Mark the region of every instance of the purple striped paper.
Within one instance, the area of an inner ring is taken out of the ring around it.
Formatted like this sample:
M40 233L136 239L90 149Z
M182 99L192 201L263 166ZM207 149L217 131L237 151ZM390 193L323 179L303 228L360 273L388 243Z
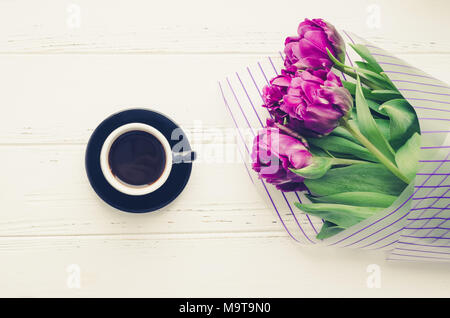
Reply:
M219 82L221 96L236 128L240 136L238 146L247 172L255 185L275 213L281 225L294 240L303 244L319 244L333 246L385 251L389 260L424 261L439 261L450 262L450 177L450 114L450 87L398 58L346 31L342 32L348 42L366 44L368 48L386 73L402 94L416 110L422 133L422 144L419 163L419 170L414 183L409 185L393 205L384 211L324 241L318 241L315 237L323 223L318 217L309 216L295 208L294 202L308 201L303 193L283 193L270 184L258 179L258 175L251 170L250 155L253 137L264 124L269 115L266 108L261 107L262 101L261 91L264 85L281 70L283 62L283 54L267 58L238 72ZM350 65L358 58L352 50L348 50L347 60Z

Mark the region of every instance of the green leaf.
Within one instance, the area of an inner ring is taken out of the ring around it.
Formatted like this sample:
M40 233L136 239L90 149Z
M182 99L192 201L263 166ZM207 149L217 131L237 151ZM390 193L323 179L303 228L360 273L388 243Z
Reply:
M397 88L385 72L381 72L380 75L384 77L389 84L390 82L391 87L392 85L393 90L394 90L400 94L399 90Z
M370 66L371 65L367 63L362 61L355 61L355 63L359 68L367 70L374 72L377 72Z
M296 202L295 204L298 208L304 212L312 215L317 216L325 220L333 223L340 227L347 228L358 223L363 220L375 214L384 210L384 208L374 207L363 207L347 205L333 204L324 203L302 204Z
M389 79L388 81L384 76L365 68L355 67L352 68L348 66L345 66L355 71L361 77L363 77L368 80L380 87L383 88L389 89L393 88Z
M343 87L345 87L354 97L356 90L356 83L351 82L344 80L342 80ZM370 98L371 90L365 87L362 87L362 89L363 93L366 98Z
M355 138L344 128L340 126L336 128L330 133L330 136L335 136L344 138L349 140L359 145L360 145L360 142ZM381 119L382 118L378 118L374 119L377 125L384 137L388 140L390 139L390 124L389 120ZM356 124L355 120L351 120L349 121Z
M418 133L414 133L406 143L397 151L396 156L396 162L398 167L401 172L411 180L416 176L418 165L419 155L420 151L421 137Z
M403 145L415 132L419 132L419 123L417 119L416 115L413 109L408 102L404 99L393 99L381 105L380 108L386 112L390 119L390 139L394 147Z
M347 72L352 72L351 77L356 77L357 73L367 81L373 84L377 87L391 89L395 89L395 85L393 88L391 81L386 79L384 76L377 74L377 73L367 69L356 67L351 67L346 65L335 58L327 47L327 52L330 59L334 64L334 67L342 71L347 74Z
M390 140L390 121L388 120L376 118L377 119L374 119L380 131L385 138L386 140Z
M312 162L312 163L305 167L300 169L289 169L293 172L296 173L296 174L308 179L316 179L320 178L331 168L333 161L333 159L329 157L313 157Z
M325 196L339 193L350 192L373 192L386 194L395 196L400 194L406 186L401 180L396 177L381 164L371 163L365 163L330 169L321 179L309 179L305 180L305 184L313 195L318 196Z
M319 197L307 196L312 202L319 203L330 203L351 205L358 206L387 207L391 206L392 204L398 197L386 194L371 192L345 192L326 196Z
M379 117L381 117L385 118L386 116L384 110L380 110L379 107L380 106L379 102L372 100L366 98L366 101L370 109L376 113Z
M361 44L349 44L355 51L359 55L368 63L360 62L354 62L359 66L355 70L362 74L360 75L371 81L378 86L384 88L391 89L392 88L396 90L395 86L392 83L389 78L386 78L382 68L367 48L367 47Z
M349 44L357 54L367 62L373 70L377 73L383 72L383 70L367 48L367 47L361 44L353 44L349 43Z
M362 93L360 80L358 76L357 81L357 86L355 99L356 101L357 119L358 125L362 134L389 160L393 162L395 161L394 152L388 141L386 139L381 132L376 123L370 112L368 105Z
M360 74L358 75L365 78L376 85L381 88L388 89L392 89L392 87L389 81L388 81L382 76L376 73L369 70L359 68L355 68L355 71Z
M371 161L377 162L378 160L364 147L348 139L336 136L330 135L320 138L309 138L308 141L310 144L321 148L325 150L339 153L350 154L358 158Z
M325 221L322 226L320 231L317 235L316 238L320 240L322 240L335 235L344 230L345 230L345 228L337 226L337 225L331 222L327 221Z
M381 101L387 101L393 99L403 98L401 94L395 91L391 90L372 90L371 93L371 97L376 100Z
M309 149L312 155L319 157L331 157L329 153L320 148L310 144L309 147L310 145Z
M337 126L330 134L330 136L335 136L344 138L349 140L355 143L359 144L359 143L356 138L355 138L344 128L340 126Z
M369 100L373 101L384 102L389 100L393 98L401 98L401 95L392 90L373 90L373 91L365 87L362 87L362 91L364 96L369 103ZM355 96L356 90L356 83L355 83L348 81L342 80L342 83L345 88L349 91L351 95ZM377 111L379 110L377 109L373 109ZM392 94L396 93L396 95ZM375 94L372 93L375 92Z
M382 135L388 140L390 139L390 121L385 119L377 118L374 119ZM347 136L342 133L342 137L346 138L353 141L354 142L360 144L360 142L349 133L353 138L354 139L348 138L347 137ZM359 127L360 131L361 129L358 125L358 122L355 120L349 120L350 123L358 126ZM341 134L341 132L339 129L337 134ZM344 127L343 130L348 132Z

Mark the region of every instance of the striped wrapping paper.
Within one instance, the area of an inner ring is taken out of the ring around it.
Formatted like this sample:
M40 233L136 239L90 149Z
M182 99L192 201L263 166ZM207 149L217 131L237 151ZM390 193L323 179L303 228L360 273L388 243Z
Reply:
M269 115L266 109L262 107L262 87L281 70L283 63L283 54L267 58L257 64L250 66L219 82L221 96L238 132L238 147L248 174L291 238L300 243L385 251L388 260L427 261L450 262L450 181L450 168L450 86L409 65L398 58L352 34L344 31L343 34L349 42L365 44L399 90L415 109L419 119L422 137L419 171L414 182L410 184L392 206L385 210L324 241L318 241L315 237L322 224L322 220L316 217L306 215L294 206L294 202L308 202L301 192L283 193L261 179L251 169L250 155L254 137L259 129L263 127ZM351 64L357 58L350 49L346 61Z

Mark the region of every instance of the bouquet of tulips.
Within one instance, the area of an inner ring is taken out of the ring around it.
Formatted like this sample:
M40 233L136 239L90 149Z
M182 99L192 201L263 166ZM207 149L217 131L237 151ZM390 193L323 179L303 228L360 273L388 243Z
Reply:
M297 36L286 38L284 50L284 69L263 88L263 105L270 113L265 126L255 137L251 155L253 168L265 181L274 185L281 191L305 191L311 203L296 203L297 208L308 214L320 217L324 222L316 238L324 239L334 235L391 206L396 199L415 178L421 139L418 119L415 112L364 45L356 44L348 45L363 59L351 65L346 64L346 47L342 37L331 24L321 19L306 20L300 23Z

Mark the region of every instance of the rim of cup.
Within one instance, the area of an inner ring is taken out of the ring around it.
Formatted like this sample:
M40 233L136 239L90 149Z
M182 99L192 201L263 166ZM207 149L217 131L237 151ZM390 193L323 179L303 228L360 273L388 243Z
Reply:
M172 166L172 149L166 137L157 129L149 125L141 123L130 123L119 127L116 129L108 136L103 144L100 155L100 164L103 175L109 184L117 190L122 193L136 196L145 195L155 191L163 185L167 180L170 174ZM137 131L135 130L147 132L157 138L164 148L166 159L164 170L161 176L154 182L148 185L137 186L128 184L118 179L112 172L109 162L109 153L112 145L117 138L126 133L132 131Z

